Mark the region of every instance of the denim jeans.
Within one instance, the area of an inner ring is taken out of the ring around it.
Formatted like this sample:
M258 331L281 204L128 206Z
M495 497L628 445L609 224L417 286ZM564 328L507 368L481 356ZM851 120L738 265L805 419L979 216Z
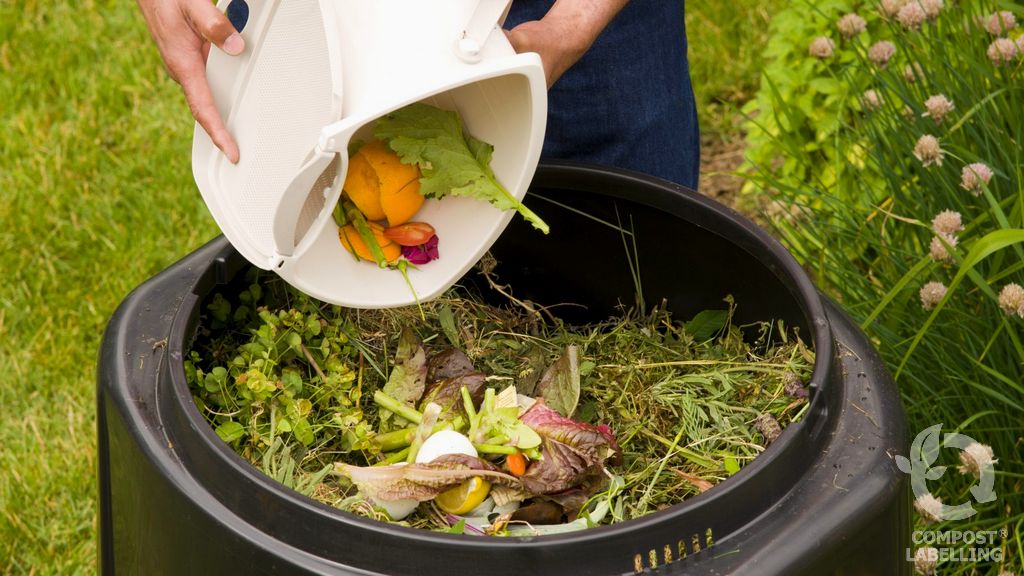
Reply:
M640 171L696 189L699 170L699 132L694 98L689 74L683 0L631 0L609 25L579 62L563 75L549 91L548 123L542 157L576 160ZM522 22L542 18L554 0L514 0L504 28L509 29Z

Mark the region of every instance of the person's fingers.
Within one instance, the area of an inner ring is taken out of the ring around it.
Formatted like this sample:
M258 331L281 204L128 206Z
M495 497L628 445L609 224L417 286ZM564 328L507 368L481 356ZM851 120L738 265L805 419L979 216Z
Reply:
M179 81L193 116L200 125L210 136L215 145L225 154L232 163L237 163L239 159L239 150L235 141L227 129L215 105L211 90L207 81L201 61L196 65L190 66L185 70L181 71Z
M225 15L209 0L190 0L183 5L185 14L198 34L230 55L238 55L244 50L245 46L242 38Z

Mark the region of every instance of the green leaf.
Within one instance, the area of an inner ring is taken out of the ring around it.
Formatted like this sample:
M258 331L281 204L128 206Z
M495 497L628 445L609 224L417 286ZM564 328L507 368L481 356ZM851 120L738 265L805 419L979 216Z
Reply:
M449 195L474 197L488 202L500 210L515 209L536 228L545 233L549 231L547 224L508 192L497 180L490 166L493 149L491 145L463 133L461 119L457 113L421 103L415 103L393 112L378 120L374 132L375 136L389 145L400 157L403 163L418 165L421 171L420 192L427 198L440 198Z
M709 340L724 328L729 318L729 310L705 310L697 314L688 322L684 323L684 330L693 337L696 342L703 342Z
M220 438L226 443L230 443L243 436L245 429L240 423L233 421L228 421L218 426L215 431Z
M405 327L400 334L394 365L386 383L383 388L383 393L403 404L414 406L423 395L426 383L426 378L428 369L425 351L419 338L412 329ZM380 413L381 422L385 423L390 419L392 412L382 409Z
M724 460L724 468L727 473L731 475L736 473L740 470L740 466L735 458L731 456L727 456Z
M450 527L447 531L447 533L454 534L464 534L465 530L466 523L466 519L462 518L454 525Z
M314 442L314 435L311 426L306 418L299 418L292 423L292 433L303 445L308 446Z
M454 313L449 305L445 303L438 312L438 321L445 336L453 347L460 348L460 339L458 331L455 324Z
M547 405L566 417L571 417L575 411L580 397L580 376L577 347L570 344L562 356L545 371L538 384L536 391L537 395L543 397Z

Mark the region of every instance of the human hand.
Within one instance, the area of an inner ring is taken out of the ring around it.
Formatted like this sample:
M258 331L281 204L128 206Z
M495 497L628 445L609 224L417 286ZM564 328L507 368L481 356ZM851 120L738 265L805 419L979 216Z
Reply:
M213 96L205 75L206 60L211 43L229 55L238 55L245 49L244 42L225 15L218 10L209 0L137 0L148 26L166 67L172 78L181 86L192 115L233 164L239 161L239 149L234 139L228 131L214 103Z
M628 0L557 0L541 20L524 22L505 33L516 52L537 52L541 58L549 88L572 66L581 58L608 24L628 2Z
M589 47L589 42L585 45L568 42L562 24L551 21L548 17L540 20L525 22L506 32L509 41L517 53L530 52L535 52L540 56L544 70L548 89L574 64L579 60Z

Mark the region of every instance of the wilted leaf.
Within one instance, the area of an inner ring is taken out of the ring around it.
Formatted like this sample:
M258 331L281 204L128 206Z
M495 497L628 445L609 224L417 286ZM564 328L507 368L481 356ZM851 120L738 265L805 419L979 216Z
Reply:
M564 511L561 505L551 501L535 501L527 505L521 507L512 513L510 519L513 521L525 522L532 525L548 525L561 523L564 515Z
M564 416L571 417L575 411L580 398L580 378L577 349L576 345L570 345L562 356L545 371L536 388L536 396L543 397L546 404Z
M433 383L442 380L460 377L469 374L477 372L468 356L461 350L457 348L449 348L439 353L431 355L428 361L428 382Z
M383 388L384 393L401 402L413 406L423 395L426 382L427 370L426 355L421 342L417 335L410 329L405 327L400 335L394 365L387 382ZM381 410L380 417L383 426L393 414L389 411Z
M610 429L606 426L596 426L570 419L549 408L544 402L539 401L519 417L521 421L545 439L551 439L568 445L586 455L590 463L602 462L609 457L620 453L620 449Z
M387 501L415 499L422 502L428 500L474 476L482 476L493 482L516 486L520 484L519 480L513 476L501 472L487 461L460 454L449 454L438 458L429 463L362 467L339 463L335 464L335 472L351 479L363 495L375 499Z
M461 386L466 386L475 404L480 404L484 393L485 376L481 373L472 373L433 383L424 395L420 405L420 410L432 401L442 407L441 419L449 420L456 414L463 413L463 403L461 395Z

